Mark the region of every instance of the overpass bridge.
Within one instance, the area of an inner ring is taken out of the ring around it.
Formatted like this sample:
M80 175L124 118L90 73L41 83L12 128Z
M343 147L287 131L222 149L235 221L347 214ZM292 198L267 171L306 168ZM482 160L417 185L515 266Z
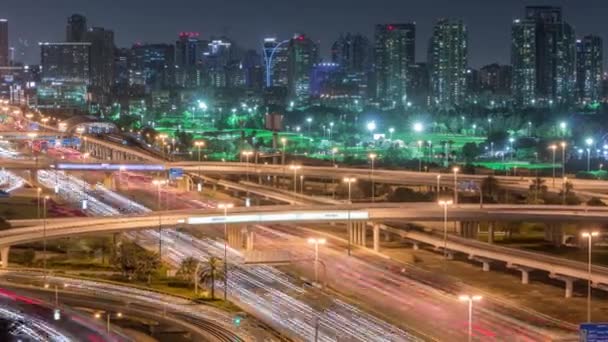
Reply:
M587 264L519 250L452 236L445 242L441 236L421 232L400 230L377 222L396 221L443 221L443 210L435 205L416 203L395 205L363 204L323 206L280 206L235 208L225 217L220 210L186 210L149 213L145 215L114 218L100 218L48 219L45 227L40 220L17 220L10 223L18 227L0 232L0 257L3 267L7 266L10 246L24 243L89 234L121 232L159 227L159 221L166 230L185 225L220 225L224 223L230 225L228 239L231 244L242 240L242 225L288 223L348 222L352 244L365 246L368 225L373 228L373 247L378 251L380 230L385 230L410 240L430 245L438 249L444 248L450 253L462 253L484 265L484 270L489 271L491 262L503 262L509 267L522 272L522 283L528 283L528 273L533 270L549 272L550 277L563 281L566 285L566 297L572 296L573 281L587 278ZM509 220L513 221L532 220L537 221L608 222L608 209L600 208L576 208L560 206L522 206L492 205L482 208L472 205L463 205L450 209L449 221ZM608 268L595 266L591 279L595 287L608 289ZM253 236L247 235L252 240L246 244L253 249Z

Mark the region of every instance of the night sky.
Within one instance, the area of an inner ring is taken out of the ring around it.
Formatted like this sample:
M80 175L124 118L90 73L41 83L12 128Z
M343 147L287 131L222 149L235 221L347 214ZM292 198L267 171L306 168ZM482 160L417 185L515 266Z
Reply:
M578 36L592 33L608 39L608 0L556 0L550 1L494 0L240 0L67 0L2 0L0 16L9 20L11 46L17 47L24 57L16 59L30 63L39 63L38 41L64 41L67 16L73 13L81 13L87 17L90 26L100 26L114 30L116 43L120 47L128 47L134 42L174 42L179 31L197 31L205 38L214 35L227 35L245 48L257 48L264 36L277 35L281 38L288 38L295 32L304 32L321 44L322 57L329 56L329 47L341 32L360 32L372 38L374 24L381 23L413 21L417 23L417 57L420 62L426 59L426 48L434 22L441 17L462 18L469 28L469 64L476 67L495 62L508 63L510 58L510 29L512 19L523 16L524 5L557 5L563 7L565 19L575 27Z

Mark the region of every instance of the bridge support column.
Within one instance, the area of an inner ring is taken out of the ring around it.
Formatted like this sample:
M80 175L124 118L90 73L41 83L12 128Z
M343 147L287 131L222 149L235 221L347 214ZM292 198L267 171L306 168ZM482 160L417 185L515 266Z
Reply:
M248 251L253 251L254 249L254 232L252 227L251 227L247 230L246 249Z
M468 257L470 258L468 259L473 260L479 262L482 264L482 270L485 272L489 272L490 270L490 266L491 260L484 258L476 257L472 255Z
M494 222L489 222L488 227L488 238L487 242L491 244L495 243L494 242Z
M32 185L38 186L38 170L36 169L31 169L29 170L30 176L30 181Z
M378 224L374 224L373 227L373 249L375 252L379 252L380 250L380 227Z
M477 234L477 224L476 222L468 221L462 221L461 223L460 221L460 226L459 233L460 231L460 236L466 238L476 238Z
M545 240L551 242L554 246L558 247L562 245L563 241L563 229L561 225L559 224L548 224L545 228Z
M116 184L115 179L112 173L108 172L107 171L104 175L104 179L103 183L104 187L108 189L113 191L116 190Z
M0 248L0 264L1 268L7 268L9 264L9 258L10 246L4 246Z
M228 226L227 230L228 240L228 244L233 248L237 249L241 249L243 245L243 243L241 227L235 226Z
M577 279L571 277L559 275L551 274L548 276L553 279L562 280L565 284L565 298L571 298L573 293L573 282Z

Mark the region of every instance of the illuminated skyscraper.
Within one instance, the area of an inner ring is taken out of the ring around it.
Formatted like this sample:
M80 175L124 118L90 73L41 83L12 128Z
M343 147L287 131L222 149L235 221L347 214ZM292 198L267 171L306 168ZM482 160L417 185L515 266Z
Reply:
M0 66L8 66L10 63L9 53L8 30L8 21L5 19L0 19Z
M288 83L288 60L289 56L288 52L289 40L279 41L275 38L265 38L263 43L264 61L265 73L264 71L265 87L287 87Z
M38 89L38 107L50 109L69 110L75 110L82 111L86 110L88 102L87 93L87 89L90 84L90 43L40 43L41 54L42 81Z
M175 55L175 50L173 45L167 44L137 44L132 47L129 65L130 83L144 86L146 93L153 91L167 89L173 87L175 81L174 77Z
M525 106L530 105L536 105L569 104L573 99L575 83L575 38L574 31L570 25L563 21L561 8L548 6L526 7L526 15L524 19L518 19L513 22L512 33L513 96L517 104Z
M576 74L578 102L585 104L593 104L600 100L602 90L603 60L603 45L602 40L599 36L588 35L577 41L577 70Z
M68 18L68 22L66 30L66 42L83 42L85 38L85 35L87 31L87 20L85 16L78 14L74 14Z
M348 33L348 34L340 36L332 46L332 62L340 65L342 69L349 73L354 72L366 72L369 70L371 63L371 48L369 40L364 36L360 34L354 34Z
M416 27L414 23L407 23L405 24L398 24L376 25L375 32L375 65L376 87L376 98L382 102L403 106L407 103L408 99L407 90L410 78L408 74L409 66L415 63L415 47Z
M195 88L203 85L202 64L202 59L203 53L207 47L207 43L199 39L199 33L193 32L181 32L178 41L176 42L175 49L176 54L175 61L177 67L176 74L176 81L179 86L187 88Z
M289 42L288 73L288 96L297 102L302 102L309 98L310 92L310 79L312 70L318 59L318 48L317 44L305 35L299 34L294 36Z
M429 46L429 54L428 59L430 70L430 76L432 100L432 105L440 107L449 108L456 106L463 105L466 97L467 67L468 44L467 31L466 27L461 20L452 20L442 19L435 25Z
M90 43L90 61L91 91L93 98L93 102L103 105L109 104L112 87L114 80L114 35L113 31L97 27L92 27L84 34L84 41Z

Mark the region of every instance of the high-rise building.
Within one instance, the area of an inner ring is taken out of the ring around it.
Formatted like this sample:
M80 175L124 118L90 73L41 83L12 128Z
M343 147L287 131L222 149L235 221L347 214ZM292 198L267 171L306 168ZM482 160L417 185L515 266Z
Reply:
M416 63L410 65L408 73L409 73L408 94L408 102L405 104L409 107L413 105L420 106L426 106L429 104L430 88L429 68L427 63Z
M66 42L83 42L85 38L85 35L87 31L87 20L85 16L78 14L74 14L68 18L68 22L66 30Z
M247 88L255 90L261 90L264 86L264 69L262 63L262 57L257 51L252 49L245 52L242 63L245 70L245 84Z
M375 66L376 88L376 97L380 102L403 106L408 102L408 96L407 91L409 80L408 72L409 66L415 63L415 47L416 27L414 23L406 23L404 24L396 24L376 25L375 30Z
M9 55L9 51L8 20L4 19L0 19L0 67L5 66L9 66L10 62Z
M175 50L173 45L167 44L136 44L132 47L129 64L130 84L136 84L144 86L146 93L153 91L169 89L174 86L175 82L174 78L175 64Z
M177 85L187 88L195 88L203 86L202 63L203 52L206 51L207 43L199 39L199 33L195 32L181 32L175 46L176 78Z
M91 91L93 102L103 105L110 104L112 87L114 82L114 53L115 49L114 42L114 35L113 31L97 27L92 27L84 34L84 41L90 43L90 59Z
M71 110L77 110L81 111L86 110L88 102L87 88L90 84L90 52L91 44L79 42L77 43L40 43L41 51L41 58L42 78L41 83L38 88L38 107L50 109Z
M481 67L479 71L479 76L480 86L482 91L488 91L493 94L503 95L507 95L511 93L512 71L511 65L500 65L495 63Z
M600 37L592 35L588 35L577 41L576 49L577 51L577 64L576 77L578 102L585 104L597 103L601 98L602 89L603 63L603 43Z
M467 30L465 24L460 20L455 20L441 19L435 25L429 46L429 55L428 59L430 70L430 76L432 100L431 105L450 108L464 104L466 94L467 72L467 57L468 51Z
M288 72L289 66L288 62L289 56L288 49L290 40L279 41L275 38L265 38L263 45L265 72L264 70L265 87L288 87Z
M228 86L228 69L230 69L231 77L231 81L234 81L235 77L238 78L238 63L235 63L233 53L233 45L228 39L213 39L208 44L205 51L203 53L203 64L205 68L205 73L208 78L205 83L214 88L219 88Z
M348 34L340 36L332 46L332 62L340 65L342 69L349 73L354 72L368 72L371 65L371 46L369 40L364 36L360 34L354 34L348 33Z
M573 28L562 19L562 12L560 7L544 6L531 6L526 8L524 19L518 19L513 22L512 31L513 94L516 103L520 105L551 104L569 104L573 99L575 83L575 37Z
M312 70L318 59L318 45L308 37L302 34L297 34L289 41L288 76L288 96L295 101L301 103L310 97L310 79Z

